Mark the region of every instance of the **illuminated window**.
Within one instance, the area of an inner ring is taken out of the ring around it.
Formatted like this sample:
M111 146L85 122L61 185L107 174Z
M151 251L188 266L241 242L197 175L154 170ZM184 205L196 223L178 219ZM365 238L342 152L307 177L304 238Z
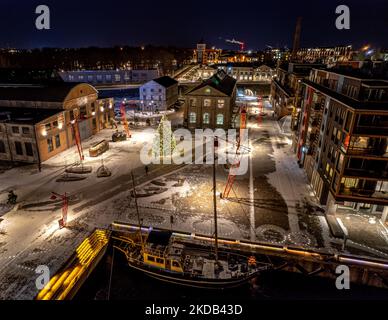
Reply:
M208 113L204 113L203 116L203 123L205 124L209 124L210 122L210 114Z
M343 178L341 182L344 186L346 188L352 188L356 187L358 183L358 179L348 178Z
M190 112L189 115L189 122L192 123L196 123L196 113L194 112Z
M224 115L222 114L218 114L216 120L217 125L223 125L224 123Z
M211 100L209 99L204 99L204 106L206 107L210 107L211 105Z
M217 99L217 104L218 108L223 108L225 104L225 100L223 99L219 99L218 101Z

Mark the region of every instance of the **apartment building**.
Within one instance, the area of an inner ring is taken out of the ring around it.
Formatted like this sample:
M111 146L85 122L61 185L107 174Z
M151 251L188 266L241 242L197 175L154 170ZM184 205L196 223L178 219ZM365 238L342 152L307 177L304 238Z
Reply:
M302 48L298 49L296 56L297 61L308 63L316 63L318 62L323 63L326 65L334 65L339 62L346 62L352 59L353 51L351 44L346 46L322 47Z
M322 205L327 205L327 212L331 213L337 210L354 210L369 214L381 215L381 220L386 221L388 208L388 81L371 79L356 72L347 72L330 69L313 69L308 79L303 80L304 92L299 124L296 136L297 144L296 152L300 165L304 167L315 192Z
M309 64L289 63L281 65L277 68L275 76L272 80L271 85L271 94L270 99L276 118L279 119L287 115L293 115L292 125L295 125L300 107L302 92L302 86L301 82L303 79L308 77L312 68L323 66L319 64Z

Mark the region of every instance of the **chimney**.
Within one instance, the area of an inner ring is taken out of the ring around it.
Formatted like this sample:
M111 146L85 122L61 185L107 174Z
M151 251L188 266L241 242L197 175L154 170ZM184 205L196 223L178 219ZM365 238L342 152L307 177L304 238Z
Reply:
M302 17L298 17L297 20L294 36L293 43L291 58L291 61L296 61L297 59L297 53L300 48L300 43L301 29Z

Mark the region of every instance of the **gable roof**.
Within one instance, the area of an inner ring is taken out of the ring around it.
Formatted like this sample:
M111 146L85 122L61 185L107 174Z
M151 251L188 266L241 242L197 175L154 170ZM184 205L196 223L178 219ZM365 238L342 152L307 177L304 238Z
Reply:
M154 81L166 88L167 88L174 85L178 83L176 80L168 76L164 76L151 80Z
M0 107L0 123L23 124L33 125L38 123L52 116L63 112L63 110L55 109L26 108L2 107Z
M218 72L208 79L204 81L199 85L192 89L187 92L187 94L202 88L209 86L227 95L227 96L231 96L233 94L234 88L235 90L237 80L232 77L228 76L223 70L219 70Z
M0 100L23 101L35 101L58 102L64 102L66 98L71 91L73 89L81 83L69 83L61 82L59 83L55 83L36 85L6 85L0 86ZM90 85L82 83L82 85L86 85L90 87ZM97 92L93 87L93 89L97 94Z

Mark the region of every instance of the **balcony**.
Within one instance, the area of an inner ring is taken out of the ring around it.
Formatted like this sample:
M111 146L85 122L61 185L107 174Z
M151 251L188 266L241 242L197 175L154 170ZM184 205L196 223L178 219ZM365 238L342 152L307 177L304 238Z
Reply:
M351 188L340 188L339 195L340 196L352 197L356 198L369 199L388 201L388 192L384 191L378 191L365 189Z
M385 169L381 170L377 168L374 169L370 168L362 168L358 169L350 168L345 168L344 170L344 174L342 175L349 177L367 178L374 179L388 179L388 171L384 170Z
M388 127L384 127L368 126L358 126L354 128L353 134L369 136L388 137Z
M383 150L379 148L359 148L355 147L351 148L350 147L346 150L344 145L342 145L341 147L344 152L345 150L347 155L352 155L370 157L384 157L388 158L388 153L386 149L384 150Z

